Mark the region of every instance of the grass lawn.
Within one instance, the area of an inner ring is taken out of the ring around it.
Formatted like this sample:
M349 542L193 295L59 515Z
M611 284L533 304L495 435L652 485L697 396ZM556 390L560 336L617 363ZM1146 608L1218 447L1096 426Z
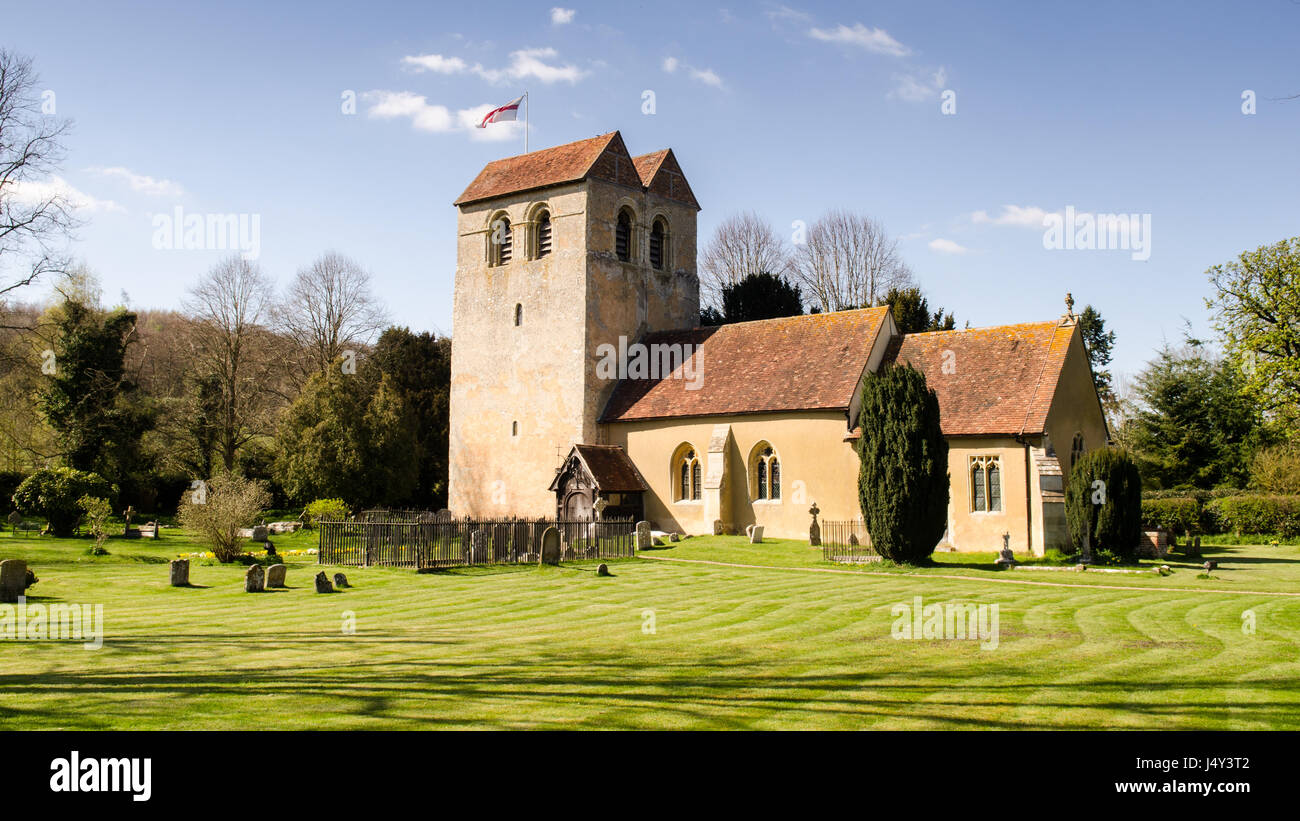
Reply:
M1205 550L1225 566L1205 580L1188 564L1166 577L984 569L993 557L937 553L937 567L907 572L870 568L834 573L808 545L780 540L754 547L735 537L694 538L638 559L610 562L614 577L598 578L593 563L567 563L559 568L499 567L417 574L410 570L344 569L355 587L332 595L314 594L310 560L289 561L289 590L243 594L242 567L195 564L189 590L168 587L166 559L200 548L174 530L157 542L110 540L108 557L86 556L87 541L0 536L0 558L26 558L39 577L28 603L104 604L104 647L87 651L77 642L0 641L0 729L384 728L1115 728L1300 729L1300 596L1300 564L1300 547L1221 546ZM983 651L975 641L893 640L891 607L919 595L931 601L1000 605L1000 645ZM280 551L311 546L314 536L273 537ZM1255 634L1242 632L1245 610L1255 613ZM342 630L349 613L355 616L355 635ZM655 632L644 631L651 610Z

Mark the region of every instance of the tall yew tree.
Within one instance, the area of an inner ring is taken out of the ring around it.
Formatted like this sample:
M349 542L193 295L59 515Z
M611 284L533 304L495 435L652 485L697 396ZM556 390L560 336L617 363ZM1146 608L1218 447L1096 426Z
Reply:
M862 382L861 435L857 445L860 462L859 493L861 510L873 546L882 556L897 563L919 563L929 557L945 531L949 497L948 446L940 428L940 408L935 392L928 388L924 374L909 366L889 366L877 374L868 373Z

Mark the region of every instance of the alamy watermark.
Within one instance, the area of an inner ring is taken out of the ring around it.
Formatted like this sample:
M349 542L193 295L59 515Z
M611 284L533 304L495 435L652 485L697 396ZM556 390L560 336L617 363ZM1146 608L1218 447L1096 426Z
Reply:
M895 617L891 630L892 637L897 640L979 640L981 650L995 650L999 643L999 604L992 605L954 602L924 604L922 596L915 596L911 603L903 602L893 605L891 615Z
M256 260L260 254L260 214L238 213L186 213L181 205L176 205L172 213L158 213L153 216L153 247L158 250L239 250L244 260Z
M1130 250L1132 260L1147 261L1151 254L1151 214L1097 214L1076 211L1073 206L1067 206L1063 213L1049 213L1044 216L1043 248L1050 250Z
M609 380L642 379L658 380L670 378L684 380L686 390L699 390L703 383L702 353L699 346L688 343L629 343L627 336L620 336L617 346L608 342L597 346L596 353L599 360L596 366L596 378Z
M84 649L97 650L103 647L103 605L53 603L48 605L38 604L27 605L26 596L19 596L16 604L0 604L0 640L17 641L53 641L64 640L81 641Z

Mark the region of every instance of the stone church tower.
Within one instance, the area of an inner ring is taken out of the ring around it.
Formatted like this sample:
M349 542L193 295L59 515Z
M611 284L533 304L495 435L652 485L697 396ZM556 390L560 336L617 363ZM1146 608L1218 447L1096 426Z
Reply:
M696 200L670 149L632 158L618 131L605 135L489 163L458 199L458 260L454 289L450 424L449 507L456 516L555 515L557 497L548 488L571 445L606 441L598 420L617 382L597 375L598 346L635 342L649 332L697 326L699 298L696 264Z

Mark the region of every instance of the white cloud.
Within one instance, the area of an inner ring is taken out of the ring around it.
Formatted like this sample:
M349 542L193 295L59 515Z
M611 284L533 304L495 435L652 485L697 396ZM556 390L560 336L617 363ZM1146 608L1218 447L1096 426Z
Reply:
M59 176L52 176L46 180L38 181L18 181L11 184L10 193L16 201L29 205L43 203L55 198L61 199L70 209L94 212L124 212L124 208L113 201L98 199L76 188Z
M133 191L151 196L179 197L183 195L184 191L178 183L164 179L156 179L149 176L137 174L124 167L93 167L89 170L102 176L113 177L125 180Z
M896 84L895 88L889 92L888 97L901 99L911 102L923 102L935 99L944 88L947 80L946 70L942 67L930 73L895 75L894 79Z
M812 18L808 13L782 5L774 9L769 10L765 12L765 16L774 22L781 21L800 23L810 22Z
M576 12L572 9L567 9L559 7L553 7L550 13L551 21L553 25L562 25L570 23L574 18Z
M942 238L939 238L931 241L928 245L930 249L939 253L959 255L969 253L969 249L951 240Z
M724 89L725 85L722 79L716 72L709 68L697 68L674 57L665 57L662 63L662 69L667 73L675 73L679 68L683 68L689 75L693 79L715 88Z
M516 50L511 53L511 62L505 68L489 68L477 63L470 65L460 58L433 54L403 57L402 64L418 72L430 71L443 74L454 74L471 73L494 84L530 79L535 79L545 84L560 82L574 83L586 76L587 72L572 64L560 65L548 62L557 56L557 52L550 48Z
M484 129L475 128L487 113L498 106L488 103L454 112L442 105L430 104L424 96L404 91L375 90L364 93L363 98L369 105L366 116L378 119L408 119L416 130L432 133L468 132L475 139L491 141L510 139L518 136L523 126L520 122L495 123Z
M1033 206L1004 205L1001 214L992 218L986 211L980 210L971 214L971 221L976 224L982 224L1005 225L1030 228L1044 228L1045 220L1049 213L1040 208Z
M417 71L430 71L443 74L454 74L464 72L469 66L459 57L446 57L436 54L414 56L407 56L402 59L403 64Z
M861 23L856 23L851 27L841 24L832 30L813 28L809 30L808 35L816 40L846 44L863 48L874 53L900 57L910 54L911 50L892 37L884 29L867 27Z

